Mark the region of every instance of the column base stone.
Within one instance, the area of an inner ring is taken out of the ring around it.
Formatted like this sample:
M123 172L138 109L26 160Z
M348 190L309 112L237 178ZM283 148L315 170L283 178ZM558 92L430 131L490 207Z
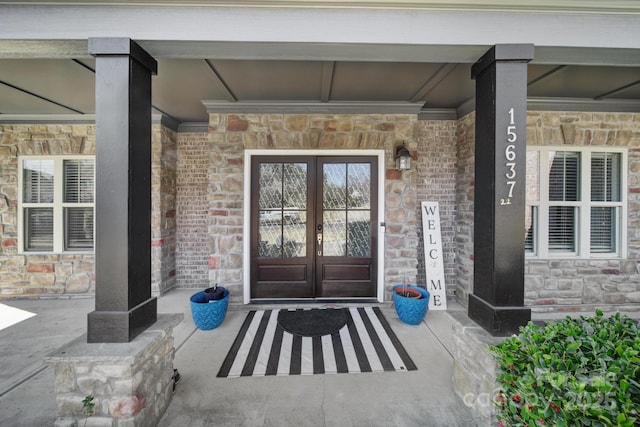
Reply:
M488 346L498 344L505 339L494 337L473 321L463 311L448 311L447 313L451 319L452 327L452 343L453 363L452 386L455 393L470 410L478 425L497 425L496 410L493 401L497 399L498 386L496 380L497 363L493 357L488 351Z
M156 322L130 342L124 343L87 343L86 333L47 355L44 362L54 367L57 414L56 427L70 427L82 425L87 421L87 426L123 427L136 426L150 427L158 424L172 398L174 349L173 329L182 321L183 314L160 314ZM83 414L83 400L88 396L93 396L94 412L89 418Z

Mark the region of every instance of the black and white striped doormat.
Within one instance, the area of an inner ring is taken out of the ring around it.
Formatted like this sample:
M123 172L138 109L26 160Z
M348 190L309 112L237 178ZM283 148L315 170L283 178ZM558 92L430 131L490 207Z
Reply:
M364 308L344 308L347 312L347 324L338 331L330 335L307 337L292 334L284 330L277 322L279 310L262 310L249 312L218 373L218 377L262 376L269 375L299 375L395 371L411 371L417 368L394 333L378 307L366 307Z

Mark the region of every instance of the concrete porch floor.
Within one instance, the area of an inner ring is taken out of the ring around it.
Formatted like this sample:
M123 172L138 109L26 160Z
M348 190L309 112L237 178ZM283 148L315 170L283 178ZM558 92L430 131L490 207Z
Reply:
M234 339L247 312L257 306L231 306L223 323L219 328L209 331L196 330L190 313L189 298L196 290L173 290L158 300L158 312L163 313L184 313L184 319L174 331L176 351L174 366L179 369L182 378L171 403L159 425L164 427L207 426L475 426L469 410L455 394L451 386L452 364L450 349L451 324L445 313L434 311L428 313L425 323L415 326L406 325L399 320L391 304L382 305L385 317L417 366L418 371L406 372L271 377L216 378L216 374ZM93 298L80 299L30 300L0 301L0 303L38 314L0 332L0 358L3 368L0 372L0 426L51 426L56 418L53 369L43 364L43 358L50 352L86 332L86 315L95 308ZM449 308L461 310L460 305Z

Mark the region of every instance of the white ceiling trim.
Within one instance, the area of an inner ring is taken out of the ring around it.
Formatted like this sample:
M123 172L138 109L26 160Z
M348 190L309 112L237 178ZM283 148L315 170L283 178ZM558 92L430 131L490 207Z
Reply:
M340 114L418 114L425 102L346 102L334 101L330 102L298 101L259 101L231 102L203 100L202 102L208 113L272 113L295 114L331 113Z
M224 0L186 0L179 2L175 0L157 0L113 1L107 2L103 0L67 0L63 1L55 0L0 0L0 4L23 4L27 3L48 4L101 5L107 4L116 5L174 5L178 3L184 7L202 6L267 7L299 7L364 8L401 9L470 10L504 10L549 11L558 12L565 11L586 13L590 12L603 13L636 13L640 11L640 7L635 0L584 0L577 2L573 0L475 0L386 0L382 1L372 0L350 0L346 1L326 0L243 0L236 1Z
M85 5L23 4L18 5L3 5L0 20L2 38L18 40L80 40L92 37L129 37L138 41L214 41L247 42L425 45L431 44L488 46L504 43L532 43L538 46L555 46L636 49L640 47L639 13L616 14L594 13L535 13L500 10L496 11L399 9L308 7L189 7L162 5ZM149 51L155 57L159 57L160 52Z

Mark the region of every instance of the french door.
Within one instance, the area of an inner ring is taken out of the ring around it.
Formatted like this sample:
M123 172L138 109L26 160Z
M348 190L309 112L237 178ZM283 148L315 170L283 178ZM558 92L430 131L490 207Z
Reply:
M377 157L317 156L253 156L251 168L251 299L347 298L376 296L377 227Z

